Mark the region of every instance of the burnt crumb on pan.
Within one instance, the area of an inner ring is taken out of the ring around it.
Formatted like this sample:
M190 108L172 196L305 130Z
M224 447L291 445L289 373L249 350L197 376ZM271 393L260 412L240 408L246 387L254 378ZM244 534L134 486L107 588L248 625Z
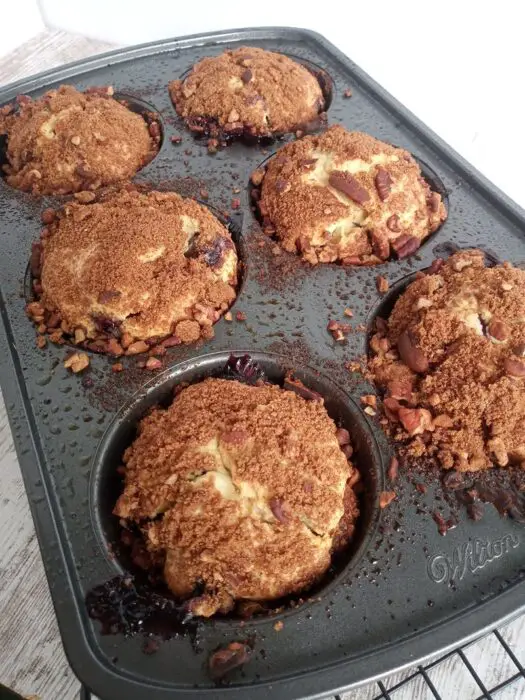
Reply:
M330 568L333 555L342 550L352 538L359 509L354 489L360 475L347 458L352 454L349 432L337 429L320 400L305 400L296 381L292 392L256 379L257 367L250 368L249 358L231 358L228 366L250 380L249 384L235 380L211 378L183 388L168 408L155 408L141 422L137 437L124 454L124 487L113 513L142 532L148 552L163 560L163 579L175 596L186 601L188 612L204 617L231 612L238 603L276 601L311 588Z
M0 118L0 133L7 137L6 163L3 167L8 185L37 195L50 194L63 194L93 190L131 177L154 158L160 145L160 128L153 115L148 116L149 124L143 116L135 113L113 97L113 89L109 87L88 90L83 93L70 86L63 85L57 89L48 91L40 98L33 100L29 98L19 103L17 109Z
M441 196L431 190L414 158L408 152L380 141L365 133L347 131L341 126L333 126L320 135L308 136L284 146L271 158L263 172L259 169L252 174L252 196L264 231L277 239L285 250L299 255L310 264L338 262L347 265L375 265L393 257L404 258L416 252L425 238L442 224L447 215Z
M324 116L325 100L319 79L302 65L284 55L253 47L241 47L234 50L228 50L217 56L205 58L195 64L186 79L172 81L169 86L170 95L178 113L185 121L190 130L210 137L207 148L213 152L233 138L245 137L260 138L286 133L319 121Z
M31 263L37 300L28 304L26 311L37 325L39 334L46 333L54 343L68 342L95 352L106 353L114 357L130 356L148 352L151 356L143 365L149 370L158 369L162 364L160 358L170 347L213 337L213 325L235 299L238 263L236 250L229 231L206 207L172 192L142 192L129 187L107 193L94 203L71 202L56 212L48 209L44 213L47 224L38 243L32 246Z

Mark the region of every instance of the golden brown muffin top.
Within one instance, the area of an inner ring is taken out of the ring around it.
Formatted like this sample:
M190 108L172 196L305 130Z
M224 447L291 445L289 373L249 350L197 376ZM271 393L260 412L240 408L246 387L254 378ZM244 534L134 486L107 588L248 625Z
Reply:
M388 327L371 339L374 355L369 364L379 386L386 389L385 408L394 425L397 439L409 441L411 454L418 456L427 455L437 459L443 468L470 471L511 463L525 463L525 272L507 263L487 268L482 251L471 250L456 253L444 263L435 263L428 274L422 276L411 284L398 300L388 321Z
M88 337L96 337L101 325L113 323L119 334L139 340L176 333L183 343L197 340L204 328L208 329L234 298L237 278L237 255L230 233L203 205L174 193L142 192L125 188L89 204L67 203L46 230L42 240L43 258L40 281L42 288L41 304L51 311L57 311L72 333L81 328Z
M249 386L233 380L209 379L183 389L168 409L156 409L141 422L136 440L125 452L125 488L116 505L115 515L143 524L151 550L166 550L165 578L176 595L190 595L198 581L204 581L206 594L194 604L195 612L206 615L231 606L234 599L272 599L306 588L327 569L339 524L344 513L345 486L355 472L339 446L336 426L327 414L322 401L307 401L296 394L273 385ZM346 494L348 509L344 543L350 536L359 510L352 490Z
M202 118L214 121L224 134L236 134L240 130L258 136L269 136L276 133L292 131L316 119L324 107L324 98L318 80L303 66L284 55L253 47L241 47L234 50L228 50L218 56L205 58L198 62L184 80L175 80L170 83L170 93L178 113L187 120L190 128L197 127L203 122L191 120Z
M64 194L82 190L93 189L131 177L155 155L159 143L151 137L145 120L111 97L106 88L96 92L81 93L71 86L62 86L56 90L51 90L35 100L24 96L17 110L0 118L0 133L5 133L8 139L7 152L8 165L4 166L7 182L13 187L37 194Z
M387 259L394 251L400 258L413 253L428 234L437 229L447 215L439 194L433 193L421 174L420 168L410 153L382 142L365 133L348 131L338 124L319 135L308 136L282 147L269 162L264 177L258 170L252 177L257 185L262 180L259 205L265 230L276 235L286 250L299 253L311 263L341 261L348 264L375 264Z

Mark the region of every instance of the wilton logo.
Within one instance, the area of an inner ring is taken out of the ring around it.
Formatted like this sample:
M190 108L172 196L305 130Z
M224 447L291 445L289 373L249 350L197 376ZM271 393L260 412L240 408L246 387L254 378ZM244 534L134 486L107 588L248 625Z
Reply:
M440 553L429 557L427 565L427 573L431 580L437 583L456 581L462 580L468 572L473 573L495 560L500 558L513 549L519 547L520 541L515 534L507 534L501 538L493 541L477 539L469 541L455 548L451 557Z

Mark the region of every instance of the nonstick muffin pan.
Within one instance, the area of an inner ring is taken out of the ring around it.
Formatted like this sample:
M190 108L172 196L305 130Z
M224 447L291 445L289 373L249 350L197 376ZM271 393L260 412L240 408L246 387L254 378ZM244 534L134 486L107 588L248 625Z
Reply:
M283 27L230 31L161 42L115 52L67 66L12 85L0 93L0 105L21 93L35 96L66 82L80 89L110 84L138 110L159 112L163 136L159 155L133 178L135 182L200 198L229 216L244 268L231 322L223 318L215 325L215 337L201 345L170 348L159 371L139 369L136 357L125 361L126 371L116 374L107 356L91 354L89 371L74 377L62 366L68 347L49 344L42 352L36 348L34 328L25 313L31 243L39 238L41 210L61 205L65 198L36 198L0 183L0 269L2 326L0 354L2 386L66 653L79 679L103 700L190 697L300 698L321 696L355 686L479 634L525 608L525 562L523 525L500 517L490 505L483 520L473 523L459 510L457 526L441 536L431 515L437 508L446 516L449 508L428 476L429 489L415 489L412 476L402 475L393 487L398 498L380 511L379 494L384 488L392 449L374 417L364 413L359 397L372 389L361 376L346 366L366 353L368 332L378 311L386 308L413 273L429 266L434 257L453 247L483 247L497 260L525 261L525 214L483 178L325 39L311 32ZM273 615L244 621L232 618L201 621L160 644L155 654L145 655L143 635L101 634L101 624L89 618L84 598L93 588L129 570L130 563L114 544L118 529L110 513L118 485L115 474L123 447L132 439L135 423L153 403L165 400L175 384L222 372L230 354L248 354L278 383L289 369L308 386L324 395L330 415L350 431L357 448L355 460L366 481L360 527L349 555L302 605L288 606ZM449 218L411 257L374 267L310 266L281 251L262 233L250 203L249 175L294 135L262 144L235 143L213 155L179 121L166 87L201 58L243 44L280 51L325 71L332 85L327 121L365 132L413 152L432 187L444 194ZM219 688L207 672L210 653L234 641L250 644L251 659ZM326 328L330 320L352 323L346 342L337 344ZM392 289L383 296L376 289L377 274L388 278ZM344 309L352 308L353 318L345 318Z

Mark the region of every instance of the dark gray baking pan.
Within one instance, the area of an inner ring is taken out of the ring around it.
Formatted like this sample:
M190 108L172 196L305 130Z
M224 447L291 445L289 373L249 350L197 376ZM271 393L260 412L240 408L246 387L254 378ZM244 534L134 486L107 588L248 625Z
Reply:
M113 374L107 357L93 354L87 376L71 376L62 365L67 348L50 345L43 351L36 350L34 329L24 313L27 266L32 242L39 236L41 209L61 203L14 191L0 180L1 378L3 391L66 653L81 682L104 700L160 700L170 698L312 698L347 689L472 638L525 608L524 531L515 520L501 518L491 505L479 523L459 513L459 524L442 537L431 514L438 507L446 517L448 506L432 488L422 495L406 475L394 486L399 498L383 511L378 509L378 496L384 485L391 450L374 418L363 414L358 397L371 388L345 365L366 352L367 330L386 301L376 292L375 276L382 273L393 285L429 265L438 252L452 246L483 246L498 258L519 263L525 259L525 217L521 211L326 40L313 32L284 27L236 30L172 40L121 50L54 70L11 86L0 92L0 104L23 92L33 96L66 82L80 88L109 84L137 108L159 112L164 138L159 154L134 180L196 196L206 188L210 205L230 212L244 269L233 322L219 321L214 339L198 347L172 348L156 374L137 369L134 359L123 374ZM204 621L162 642L155 654L144 654L142 635L102 634L101 624L88 616L85 599L91 589L123 573L130 563L113 548L117 529L110 512L117 485L115 469L137 421L150 404L165 399L174 384L221 372L230 353L250 353L276 382L289 369L325 396L332 416L352 432L366 486L362 499L363 515L353 548L322 585L303 605L290 606L271 617ZM167 82L186 73L197 60L244 43L286 53L329 75L332 88L327 121L360 130L410 150L420 161L425 177L448 199L449 219L412 257L368 269L323 264L311 269L291 254L272 255L250 206L249 174L289 138L267 144L236 143L214 155L180 124L168 96ZM210 677L207 666L210 653L232 641L246 641L253 649L251 660L219 687ZM345 307L353 308L353 331L344 344L336 344L326 329L329 319L344 320ZM170 142L173 135L183 136L180 146ZM231 211L230 203L237 196L241 206ZM246 321L235 320L236 311L245 312Z

